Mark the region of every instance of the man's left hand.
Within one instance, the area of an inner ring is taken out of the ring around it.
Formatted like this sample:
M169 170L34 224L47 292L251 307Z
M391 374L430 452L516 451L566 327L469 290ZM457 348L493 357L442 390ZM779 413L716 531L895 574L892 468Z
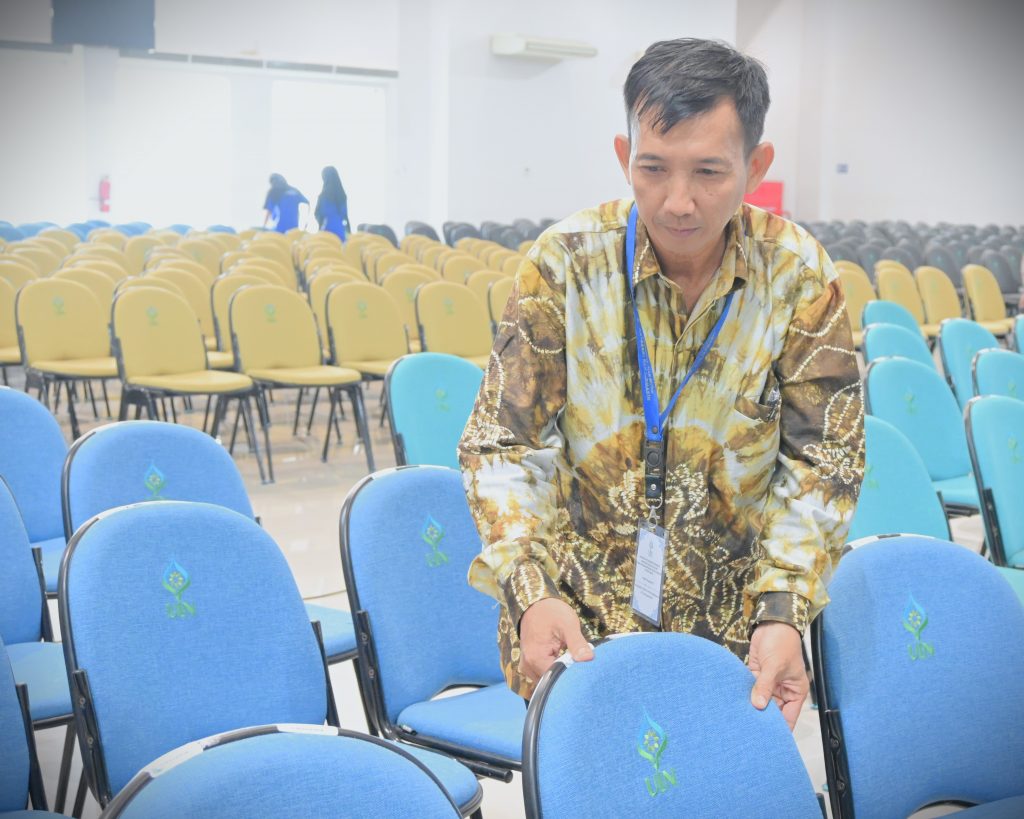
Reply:
M748 665L756 678L751 694L751 703L761 711L766 707L770 699L775 699L792 732L809 690L809 683L804 664L801 636L797 630L788 624L777 622L767 622L756 627L751 638Z

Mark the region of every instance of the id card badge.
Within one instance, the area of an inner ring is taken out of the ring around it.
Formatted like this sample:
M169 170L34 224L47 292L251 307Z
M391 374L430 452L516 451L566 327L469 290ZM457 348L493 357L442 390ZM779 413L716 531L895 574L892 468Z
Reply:
M638 524L634 580L632 596L632 608L636 614L656 627L660 627L662 594L665 570L666 534L663 528L647 520L643 520Z

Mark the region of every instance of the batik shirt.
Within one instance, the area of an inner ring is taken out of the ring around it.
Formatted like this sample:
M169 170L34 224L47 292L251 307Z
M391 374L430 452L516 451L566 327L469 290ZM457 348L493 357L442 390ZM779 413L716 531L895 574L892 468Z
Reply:
M789 623L801 632L828 600L825 586L842 550L864 471L862 390L841 286L832 264L817 241L794 223L744 204L728 224L722 264L688 315L682 291L663 275L644 226L639 222L632 276L662 408L666 406L733 292L733 303L714 346L684 389L666 425L665 527L667 536L660 628L711 638L745 659L752 626L769 620ZM484 546L468 572L471 585L503 603L497 632L504 672L511 689L528 696L533 685L519 674L518 623L525 609L542 598L559 597L577 610L587 639L654 628L631 608L638 523L647 515L642 487L644 424L633 312L625 281L624 243L631 201L625 199L580 212L543 233L521 266L499 326L483 383L459 447L468 500Z

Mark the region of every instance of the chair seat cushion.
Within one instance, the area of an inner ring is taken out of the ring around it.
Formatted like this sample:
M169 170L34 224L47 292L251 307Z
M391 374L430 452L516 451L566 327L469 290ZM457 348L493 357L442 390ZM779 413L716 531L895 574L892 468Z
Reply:
M327 365L286 368L272 368L247 370L247 374L258 381L284 386L332 386L358 383L362 380L358 371L352 369Z
M956 812L956 816L970 817L970 819L1015 819L1024 815L1024 794L979 805Z
M411 728L421 734L498 756L517 764L521 760L523 733L526 711L525 702L501 683L460 694L411 705L399 713L397 723Z
M922 324L921 329L922 333L929 339L938 337L940 325L938 324Z
M217 341L216 337L212 336L204 336L204 345L207 351L213 351L217 350Z
M207 360L209 367L213 369L224 370L233 368L234 364L234 354L230 352L225 352L214 350L207 350Z
M41 541L33 542L30 546L40 548L42 555L42 564L47 594L56 594L60 564L66 545L65 540L63 536Z
M47 811L22 810L24 811L17 811L0 813L0 819L46 819L49 817L56 819L66 819L66 814L58 814Z
M340 366L356 370L362 373L384 377L395 360L368 360L366 361L344 361L340 362Z
M1005 319L985 321L978 322L982 327L995 335L1005 335L1013 330L1013 319L1009 318Z
M490 359L490 354L479 356L462 356L467 360L475 364L482 369L486 369Z
M863 344L863 338L864 334L863 330L851 330L852 334L853 342L856 348L861 348Z
M44 360L32 362L31 367L36 370L57 375L93 378L117 378L119 374L115 359L111 357L100 357L72 360Z
M58 643L36 642L11 644L6 646L16 682L26 684L28 688L31 717L33 721L71 715L71 703L62 645Z
M933 485L937 492L941 492L944 503L955 503L978 507L980 506L975 482L972 474L959 477L933 481Z
M351 615L348 611L308 603L305 605L310 621L320 621L323 638L325 652L329 661L336 657L354 652L357 646L354 626Z
M474 774L465 766L446 755L409 745L398 743L399 747L422 762L438 779L458 806L462 808L470 804L482 795L480 785Z
M128 379L129 386L146 387L170 392L196 394L216 394L242 392L252 389L252 380L246 375L215 370L201 370L192 372L171 375L136 377Z
M21 355L19 347L15 346L8 347L0 347L0 364L17 364L21 362Z

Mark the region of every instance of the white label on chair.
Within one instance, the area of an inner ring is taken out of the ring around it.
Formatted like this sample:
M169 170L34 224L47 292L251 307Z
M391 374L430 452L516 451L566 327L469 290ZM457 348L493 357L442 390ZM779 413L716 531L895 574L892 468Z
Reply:
M155 778L190 759L203 753L207 746L203 739L180 747L169 752L160 757L150 765L144 768L144 772Z
M297 734L306 734L332 736L338 736L338 729L330 726L307 724L287 724L274 724L280 733Z

